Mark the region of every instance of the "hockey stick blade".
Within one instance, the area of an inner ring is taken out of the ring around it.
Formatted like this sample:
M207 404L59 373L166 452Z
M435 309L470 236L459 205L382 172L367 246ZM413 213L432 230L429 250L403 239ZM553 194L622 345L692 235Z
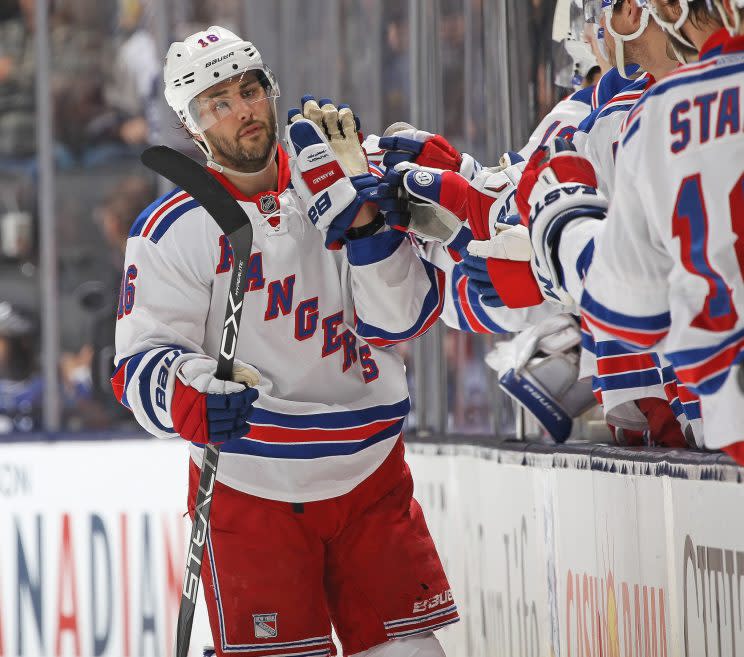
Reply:
M189 194L208 212L226 236L233 250L234 261L220 347L216 377L222 380L231 380L243 303L245 274L251 253L253 234L250 220L237 202L221 184L202 166L187 156L166 146L154 146L145 150L140 158L144 165L169 180ZM195 503L195 508L177 625L175 657L187 657L188 653L211 508L212 499L220 451L219 446L208 444L205 448L202 468Z

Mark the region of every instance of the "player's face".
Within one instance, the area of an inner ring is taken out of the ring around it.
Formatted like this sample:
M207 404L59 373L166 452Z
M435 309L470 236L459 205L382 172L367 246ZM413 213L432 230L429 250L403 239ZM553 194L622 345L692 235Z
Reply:
M274 99L268 95L254 72L249 72L215 85L198 96L193 103L191 111L212 149L215 161L235 170L247 172L257 172L264 169L275 151L277 141Z

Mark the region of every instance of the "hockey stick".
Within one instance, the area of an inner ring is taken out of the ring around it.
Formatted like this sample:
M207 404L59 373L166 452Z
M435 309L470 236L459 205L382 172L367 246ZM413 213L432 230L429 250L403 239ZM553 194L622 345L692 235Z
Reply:
M233 250L234 260L216 373L218 379L231 380L243 302L245 274L252 247L253 231L248 217L237 202L220 183L199 164L185 155L166 146L154 146L145 150L141 156L143 164L180 187L194 198L207 211L227 237ZM195 504L195 509L178 618L175 648L175 657L187 657L190 641L214 486L220 451L219 445L206 444Z

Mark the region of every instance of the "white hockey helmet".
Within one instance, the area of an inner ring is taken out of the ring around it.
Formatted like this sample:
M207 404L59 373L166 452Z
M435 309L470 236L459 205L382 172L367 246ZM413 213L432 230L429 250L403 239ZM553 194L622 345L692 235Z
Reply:
M635 77L628 73L626 66L624 47L626 42L634 40L642 35L648 27L650 11L639 2L642 9L638 30L630 34L622 34L616 31L612 21L614 9L619 0L584 0L585 21L599 25L604 14L606 33L614 40L615 48L616 67L621 76L629 80Z
M577 89L581 87L586 75L592 67L596 66L597 62L590 45L584 37L584 31L585 23L582 10L582 0L559 0L556 6L553 25L553 40L561 44L571 59L570 64L557 70L555 77L555 84L560 87Z
M200 138L194 140L204 152L211 164L213 160L211 149L204 133L222 117L216 110L208 112L198 111L196 97L214 85L239 77L248 72L255 72L264 93L255 100L271 99L275 103L280 94L279 86L273 73L264 63L258 49L250 42L241 39L231 31L218 26L212 26L205 30L191 35L181 42L174 42L168 50L164 69L165 99L189 131ZM225 112L221 106L218 112ZM253 102L244 98L243 102ZM275 129L278 137L278 125Z

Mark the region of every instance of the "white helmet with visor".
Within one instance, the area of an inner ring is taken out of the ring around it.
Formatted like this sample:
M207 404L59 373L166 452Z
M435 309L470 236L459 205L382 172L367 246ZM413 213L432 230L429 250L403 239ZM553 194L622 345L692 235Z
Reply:
M559 0L556 6L553 27L553 40L561 45L572 61L565 66L558 67L555 76L555 84L561 87L578 89L582 87L585 77L591 68L597 65L597 61L585 36L585 25L582 7L582 0ZM559 57L554 57L554 61L560 61Z
M214 162L213 150L206 135L207 131L221 121L246 109L248 105L262 101L270 101L273 106L273 150L267 154L265 166L261 170L266 168L274 158L278 141L278 126L276 122L276 99L281 95L274 73L263 63L260 53L252 43L243 40L225 28L213 26L204 31L195 33L181 42L175 42L169 48L164 69L165 95L166 101L192 135L196 143L206 155L209 166L223 171L227 168ZM213 94L205 94L212 86L217 91ZM238 82L237 91L231 91L235 86L226 83ZM232 173L246 173L228 170Z

